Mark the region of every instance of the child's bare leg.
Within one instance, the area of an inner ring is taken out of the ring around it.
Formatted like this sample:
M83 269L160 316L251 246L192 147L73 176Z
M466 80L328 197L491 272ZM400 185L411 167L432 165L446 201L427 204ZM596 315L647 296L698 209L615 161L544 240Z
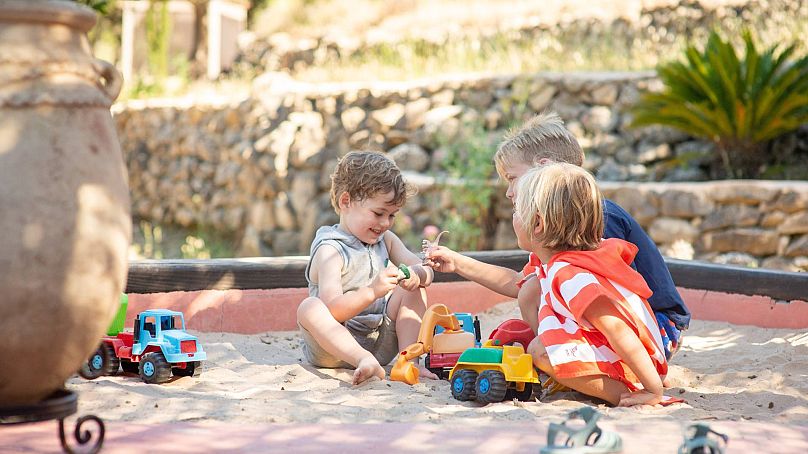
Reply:
M568 378L558 378L555 374L545 349L537 337L530 344L527 351L533 358L534 365L558 382L568 387L584 394L598 398L617 406L623 393L629 392L628 387L623 383L605 376L588 376Z
M325 304L319 298L308 297L298 306L297 317L298 323L310 333L321 347L335 357L356 367L353 378L353 383L358 384L374 376L385 379L385 371L371 353L360 346L347 329L333 317Z
M394 291L390 298L387 308L387 313L389 317L395 321L396 331L399 348L401 350L416 342L421 325L422 319L426 309L426 295L424 289L418 289L418 291L407 291L398 286Z
M541 295L540 290L539 279L535 276L525 281L520 289L517 298L518 303L522 318L530 327L533 333L536 333L538 329L538 309Z
M417 341L423 317L426 310L426 294L424 289L419 289L416 291L408 291L398 286L394 291L389 300L387 311L389 317L395 320L397 338L399 347L399 351L402 351ZM435 379L439 378L435 374L418 364L420 376L427 378Z

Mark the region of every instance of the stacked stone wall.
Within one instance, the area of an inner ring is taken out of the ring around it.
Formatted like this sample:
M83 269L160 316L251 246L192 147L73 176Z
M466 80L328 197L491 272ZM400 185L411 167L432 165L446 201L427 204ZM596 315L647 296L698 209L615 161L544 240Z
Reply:
M468 77L366 86L302 84L273 74L256 81L253 97L211 106L178 101L131 102L114 106L114 115L129 171L134 216L138 219L184 227L201 226L237 235L241 240L240 255L284 255L306 253L316 227L337 221L328 196L329 178L338 158L351 149L376 149L388 153L421 189L404 210L412 236L418 236L426 225L439 223L453 206L445 176L446 143L471 123L480 124L496 139L507 127L546 109L557 111L584 146L587 156L585 165L643 225L666 252L683 255L670 248L690 241L695 258L742 261L762 266L803 267L807 239L799 221L807 216L808 189L796 183L674 183L678 181L704 181L714 154L712 146L666 128L629 129L626 108L636 100L640 89L658 83L653 73L547 74L506 77ZM510 209L500 187L494 200L485 247L515 248L510 227ZM808 130L802 129L775 144L793 155L808 151ZM749 199L713 198L713 187L748 194ZM766 187L770 198L763 199L761 187ZM725 256L734 251L750 257Z

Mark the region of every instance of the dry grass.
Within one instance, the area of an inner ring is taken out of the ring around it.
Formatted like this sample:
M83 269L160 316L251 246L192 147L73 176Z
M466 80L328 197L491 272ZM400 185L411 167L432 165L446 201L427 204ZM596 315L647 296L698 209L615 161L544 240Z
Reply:
M641 24L641 11L676 4L676 0L545 0L540 2L523 0L401 0L397 1L347 0L278 0L258 16L253 28L259 36L281 31L296 37L339 37L365 43L362 49L349 56L310 66L296 72L295 78L313 82L360 80L400 80L463 72L516 73L543 71L626 71L651 69L664 59L679 55L689 37L663 29L655 29ZM808 8L803 7L798 15L774 11L763 17L724 18L717 25L732 36L745 26L752 28L764 44L799 40L808 33ZM701 0L707 8L749 2L736 0ZM519 29L542 27L562 32L526 36ZM690 38L702 43L709 30L695 30ZM581 21L591 19L603 25L590 28ZM629 24L619 30L608 25L616 22ZM556 28L563 23L577 25Z

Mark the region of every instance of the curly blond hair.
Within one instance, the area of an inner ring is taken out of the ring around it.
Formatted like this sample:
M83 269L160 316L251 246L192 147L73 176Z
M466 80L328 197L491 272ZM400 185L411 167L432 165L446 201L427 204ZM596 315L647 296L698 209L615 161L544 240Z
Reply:
M515 207L516 213L531 238L552 251L583 250L595 250L599 245L604 233L603 204L603 197L593 176L581 167L566 163L553 163L532 169L519 178ZM538 225L540 219L543 225L542 234L535 236L533 227Z
M331 202L336 212L340 213L338 201L341 195L347 191L352 201L361 201L373 197L377 194L392 192L393 196L389 203L399 206L403 206L409 196L415 193L414 187L405 182L400 170L393 160L381 153L372 151L352 151L339 160L337 167L331 176Z
M523 163L532 167L538 164L541 159L549 159L555 162L564 162L581 166L584 160L584 153L577 140L571 132L566 128L562 119L554 112L546 112L535 116L518 128L508 131L495 153L494 160L498 172L504 176L504 168L510 164Z

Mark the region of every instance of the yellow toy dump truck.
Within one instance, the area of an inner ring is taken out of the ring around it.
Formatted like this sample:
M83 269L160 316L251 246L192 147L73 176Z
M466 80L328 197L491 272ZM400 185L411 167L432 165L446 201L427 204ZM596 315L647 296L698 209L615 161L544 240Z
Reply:
M450 373L450 382L453 397L461 401L476 400L482 403L490 403L503 401L507 398L516 398L523 401L529 400L532 395L533 384L539 384L538 374L534 368L531 355L527 354L521 345L502 345L501 339L488 339L481 348L472 348L465 350Z

